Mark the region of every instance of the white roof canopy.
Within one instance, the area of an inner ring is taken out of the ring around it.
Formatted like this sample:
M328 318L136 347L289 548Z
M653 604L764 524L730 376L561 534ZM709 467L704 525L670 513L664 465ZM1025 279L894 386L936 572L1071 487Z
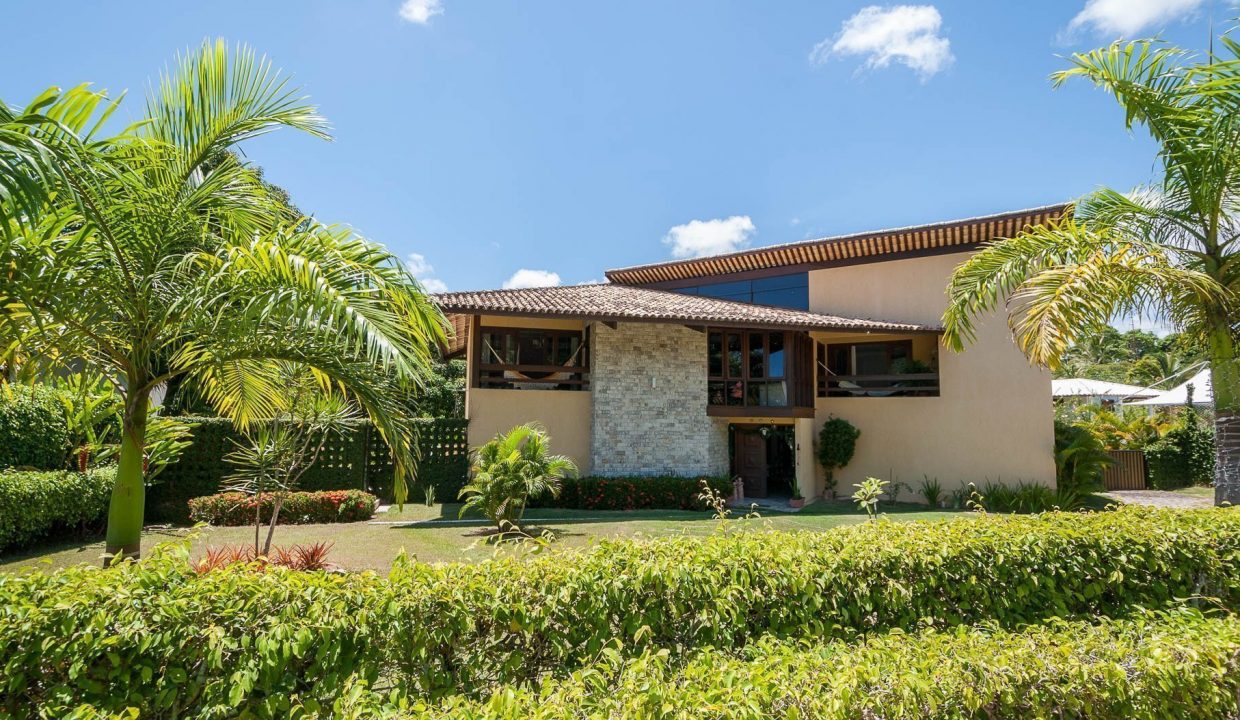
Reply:
M1193 405L1212 405L1213 397L1210 374L1210 370L1207 366L1187 381L1169 390L1159 393L1154 397L1129 404L1144 406L1166 406L1185 405L1187 401L1187 390L1189 385L1193 385Z
M1081 378L1052 379L1052 394L1054 398L1083 397L1096 397L1113 398L1125 400L1132 399L1151 398L1161 394L1156 390L1145 387Z

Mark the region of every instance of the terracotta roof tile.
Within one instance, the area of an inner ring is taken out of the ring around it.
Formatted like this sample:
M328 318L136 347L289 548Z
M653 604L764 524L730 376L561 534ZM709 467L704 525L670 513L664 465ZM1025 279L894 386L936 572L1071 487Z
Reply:
M803 330L849 330L879 332L939 332L937 327L852 318L723 300L707 297L614 284L592 284L541 288L443 293L433 296L446 314L498 314L611 321L648 322Z

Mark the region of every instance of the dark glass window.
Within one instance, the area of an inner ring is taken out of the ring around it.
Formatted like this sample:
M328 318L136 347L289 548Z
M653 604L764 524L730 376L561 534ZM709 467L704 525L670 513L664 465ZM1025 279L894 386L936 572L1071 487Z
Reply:
M786 368L786 339L785 333L709 331L708 336L708 404L714 405L768 407L785 407L789 404ZM726 363L723 358L726 351Z
M706 296L733 301L805 310L809 309L808 290L808 274L804 272L749 280L709 283L674 289L673 291L685 294Z
M709 366L708 373L710 377L723 377L723 338L722 333L716 332L710 332L708 342L708 358Z

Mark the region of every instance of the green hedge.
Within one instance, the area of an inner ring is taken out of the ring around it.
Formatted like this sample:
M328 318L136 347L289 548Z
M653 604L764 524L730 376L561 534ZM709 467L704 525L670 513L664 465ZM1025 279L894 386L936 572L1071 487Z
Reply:
M66 471L0 471L0 550L25 545L33 541L60 533L97 529L105 519L111 490L115 480L115 467L104 467L84 474Z
M372 518L379 501L374 495L358 490L341 490L286 493L277 524L298 524L355 522ZM219 526L237 526L254 524L256 506L262 523L270 522L274 506L274 495L265 493L256 497L237 492L226 492L189 500L190 518L194 523L203 522Z
M574 718L839 718L931 719L978 718L1084 718L1095 719L1235 718L1240 677L1234 670L1240 654L1240 620L1233 616L1206 618L1192 611L1091 624L1057 623L1010 632L986 627L879 635L858 643L808 645L763 641L741 654L709 650L686 660L661 651L625 663L613 655L567 680L547 682L542 688L505 687L482 703L457 696L440 706L415 706L399 717L551 720ZM349 703L348 714L359 717L384 717L383 698L365 694Z
M11 468L46 470L65 469L70 444L64 408L53 389L43 386L15 386L0 382L0 469Z
M1183 424L1172 429L1162 438L1148 446L1145 450L1151 486L1158 489L1171 490L1196 485L1208 485L1214 481L1215 453L1214 434L1212 429L1199 419L1195 412L1186 412Z
M529 507L550 507L595 510L673 509L706 510L707 506L700 498L703 480L716 492L730 497L733 489L731 481L725 477L691 477L669 476L641 477L598 477L563 478L561 493L557 498L543 497L531 503Z
M397 564L389 576L229 569L198 576L187 566L186 549L155 551L144 562L108 569L76 567L46 575L0 576L0 664L7 682L0 687L0 711L53 714L81 701L114 711L131 705L151 714L204 712L285 717L292 702L334 702L354 680L433 696L460 692L483 693L497 684L527 682L582 667L607 650L630 655L656 647L680 653L708 647L740 649L763 635L826 640L896 628L945 627L990 620L1005 628L1060 617L1119 616L1137 607L1167 607L1186 597L1213 596L1225 608L1240 602L1240 510L1169 511L1127 506L1115 512L982 517L935 523L876 522L822 533L731 532L705 538L679 537L643 542L610 541L585 550L524 557L504 556L476 565Z
M192 445L186 449L177 462L164 469L147 493L147 515L152 520L178 522L188 521L188 502L191 498L212 495L222 491L225 477L233 471L224 458L244 439L229 420L223 418L195 417L178 419L195 424ZM393 474L390 452L371 423L361 420L344 437L332 440L324 449L316 463L303 474L300 484L302 490L364 490L391 501ZM455 498L468 473L468 449L465 444L467 421L453 419L417 421L421 462L418 469L418 484L429 482L437 485L437 498ZM411 489L411 499L418 499L418 490Z

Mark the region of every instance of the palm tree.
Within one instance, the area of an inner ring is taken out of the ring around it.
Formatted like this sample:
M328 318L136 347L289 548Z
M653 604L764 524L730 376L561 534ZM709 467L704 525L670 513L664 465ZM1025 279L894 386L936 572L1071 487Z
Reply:
M466 499L459 514L475 508L502 530L517 527L529 499L548 494L554 497L559 495L562 478L576 474L577 469L572 460L564 456L549 454L550 440L546 432L534 424L525 424L497 436L476 451L470 482L460 490L460 497Z
M187 55L162 77L146 103L146 118L112 136L101 132L120 102L82 86L65 91L50 88L21 110L0 106L0 346L20 346L28 359L101 374L114 384L124 401L118 475L108 511L107 555L139 556L144 505L143 460L150 391L168 380L186 378L214 407L244 428L257 419L276 417L289 402L279 380L289 367L307 369L322 387L344 393L370 416L394 450L399 490L413 467L412 426L403 398L429 368L431 348L445 338L446 320L397 258L349 230L291 216L288 203L270 192L257 171L232 150L242 141L284 127L326 139L326 123L267 61L243 46L230 53L220 40Z
M1104 188L1085 197L1058 224L1026 230L1014 238L995 241L957 268L949 284L949 305L944 317L946 344L958 351L975 338L974 319L1005 301L1016 342L1032 361L1055 369L1072 341L1094 332L1115 316L1142 312L1169 319L1208 348L1216 413L1216 502L1240 503L1240 362L1236 359L1240 336L1240 142L1240 45L1225 35L1220 39L1228 57L1193 61L1186 52L1152 40L1121 43L1071 57L1071 67L1052 76L1056 85L1081 77L1112 93L1124 110L1127 126L1143 126L1158 144L1159 176L1156 184L1127 194Z

